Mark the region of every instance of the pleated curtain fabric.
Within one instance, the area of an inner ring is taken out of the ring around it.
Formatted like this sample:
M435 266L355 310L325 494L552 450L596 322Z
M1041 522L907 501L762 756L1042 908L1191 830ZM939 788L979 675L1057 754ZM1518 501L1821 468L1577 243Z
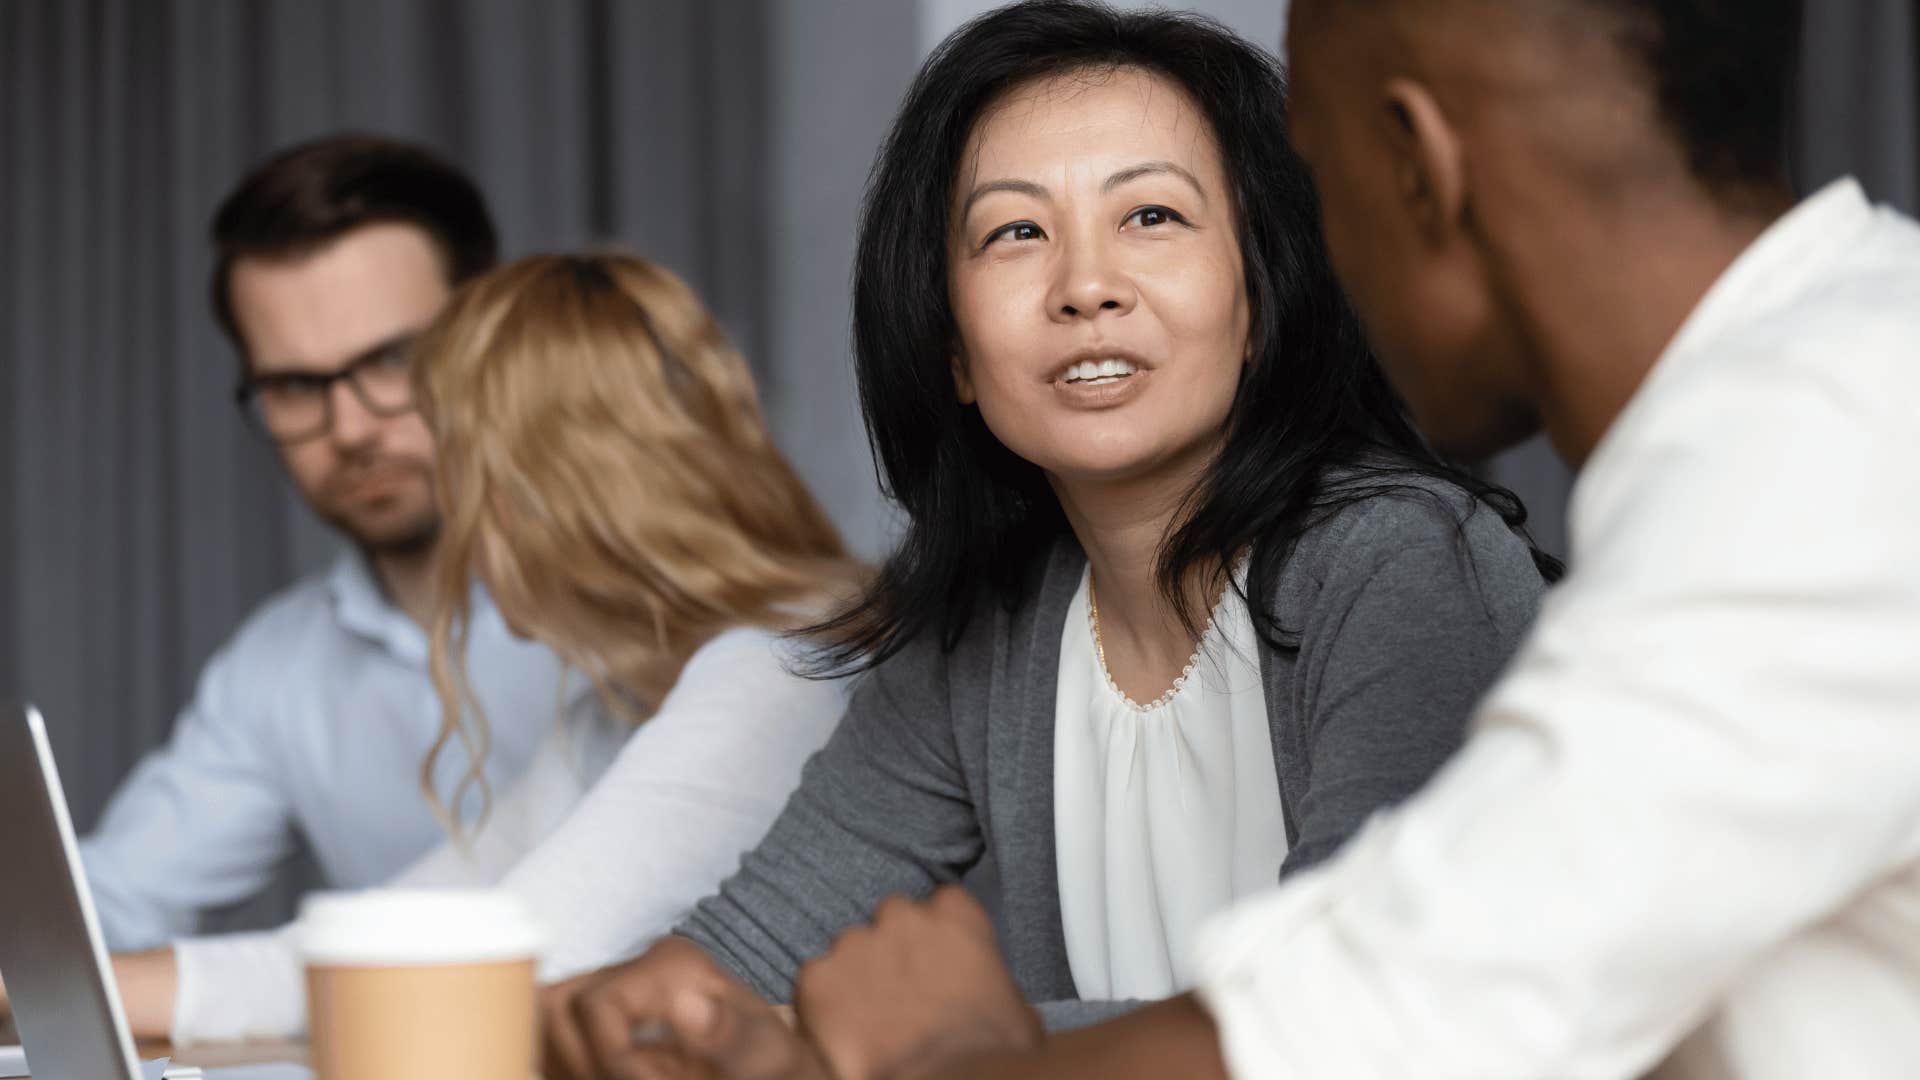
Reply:
M1797 96L1799 115L1793 150L1796 180L1803 191L1816 190L1830 180L1849 173L1860 177L1873 198L1913 213L1920 208L1920 65L1920 21L1913 0L1809 0L1801 76Z

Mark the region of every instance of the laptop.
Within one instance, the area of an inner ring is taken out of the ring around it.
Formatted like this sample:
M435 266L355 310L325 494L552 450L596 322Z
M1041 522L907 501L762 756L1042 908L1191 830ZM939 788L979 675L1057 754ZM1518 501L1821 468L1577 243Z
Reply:
M6 885L0 888L0 979L4 979L17 1030L35 1080L146 1080L158 1070L152 1065L143 1068L135 1052L105 949L42 716L31 706L0 704L0 865L6 868ZM166 1078L201 1076L198 1069L169 1069Z

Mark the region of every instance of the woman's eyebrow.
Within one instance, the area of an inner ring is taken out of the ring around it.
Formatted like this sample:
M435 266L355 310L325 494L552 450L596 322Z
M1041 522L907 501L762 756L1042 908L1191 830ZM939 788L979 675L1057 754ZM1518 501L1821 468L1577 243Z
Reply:
M1208 201L1206 192L1195 175L1187 169L1171 161L1155 160L1134 165L1111 174L1102 184L1102 192L1107 193L1124 184L1152 175L1169 175L1177 177L1191 186L1204 203ZM969 193L961 208L960 215L963 219L977 201L990 193L1009 192L1051 201L1051 192L1042 185L1029 180L1002 178L978 184Z
M1051 200L1051 193L1043 186L1032 181L1007 178L994 180L977 185L969 193L961 208L960 217L963 219L977 201L988 194L999 192L1008 192L1026 195L1043 200Z
M1157 160L1142 163L1117 171L1109 176L1102 185L1102 193L1109 193L1121 185L1152 175L1171 175L1183 180L1191 186L1204 203L1208 195L1195 175L1187 169L1171 161Z

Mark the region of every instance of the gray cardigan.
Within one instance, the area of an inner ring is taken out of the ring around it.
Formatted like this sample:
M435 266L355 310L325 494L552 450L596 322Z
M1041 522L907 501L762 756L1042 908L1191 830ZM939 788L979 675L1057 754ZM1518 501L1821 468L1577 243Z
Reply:
M834 737L806 766L800 786L764 840L744 857L739 871L677 928L769 1000L787 1001L799 967L892 894L923 896L989 859L998 873L997 915L1003 948L1017 982L1054 1028L1094 1022L1130 1005L1078 1001L1063 938L1055 857L1053 768L1057 670L1066 612L1083 575L1085 556L1070 537L1053 547L1019 608L979 611L952 652L919 640L872 671L857 690ZM1455 488L1426 484L1425 494L1380 494L1346 507L1301 536L1267 602L1299 647L1258 649L1289 848L1275 880L1328 857L1375 811L1409 796L1457 749L1473 706L1503 666L1536 610L1542 585L1526 547L1498 518Z

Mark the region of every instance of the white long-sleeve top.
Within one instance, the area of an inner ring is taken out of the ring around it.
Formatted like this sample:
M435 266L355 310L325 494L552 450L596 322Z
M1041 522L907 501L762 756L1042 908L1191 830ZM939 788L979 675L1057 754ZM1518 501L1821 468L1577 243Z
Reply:
M529 767L463 852L449 841L400 874L392 884L426 888L499 884L517 895L551 935L539 967L543 979L558 979L627 957L664 933L737 866L741 853L761 838L797 783L803 762L828 738L845 704L841 685L794 675L788 647L766 631L740 628L718 636L695 653L657 711L636 730L607 715L591 695L543 743ZM275 931L186 939L174 945L178 971L172 1039L176 1044L299 1035L305 1028L304 983L294 924Z
M1920 1076L1920 229L1844 181L1812 198L1765 233L1716 283L1590 458L1573 496L1571 575L1547 600L1532 636L1481 708L1470 743L1421 795L1373 822L1336 860L1217 919L1202 936L1200 989L1236 1078L1620 1079L1644 1074L1693 1080L1877 1080Z

